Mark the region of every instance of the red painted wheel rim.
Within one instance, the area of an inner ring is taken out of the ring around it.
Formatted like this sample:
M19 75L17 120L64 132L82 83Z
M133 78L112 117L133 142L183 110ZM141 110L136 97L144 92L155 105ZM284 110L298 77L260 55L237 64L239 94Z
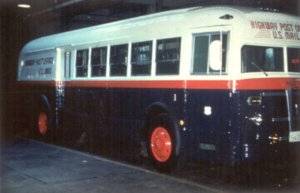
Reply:
M161 161L159 162L164 162L168 160L171 154L172 150L172 142L170 136L168 132L165 128L161 127L157 127L153 132L151 138L151 146L152 152L156 160Z
M45 134L47 131L48 126L48 122L47 115L43 112L42 111L39 115L38 122L38 127L41 134Z

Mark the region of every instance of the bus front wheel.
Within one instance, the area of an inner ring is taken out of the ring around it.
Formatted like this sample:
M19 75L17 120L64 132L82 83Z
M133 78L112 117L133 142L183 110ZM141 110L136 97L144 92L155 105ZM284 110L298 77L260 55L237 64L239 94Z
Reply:
M165 114L161 114L154 117L150 126L147 142L147 149L150 161L155 169L159 172L166 173L170 173L176 171L180 169L182 164L179 163L179 157L176 153L176 146L178 145L178 141L176 139L176 134L171 119Z

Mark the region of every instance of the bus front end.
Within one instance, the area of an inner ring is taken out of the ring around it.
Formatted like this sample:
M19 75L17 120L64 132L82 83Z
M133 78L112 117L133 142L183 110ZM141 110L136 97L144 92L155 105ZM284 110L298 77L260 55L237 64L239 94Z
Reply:
M235 162L247 162L251 163L259 161L267 161L266 164L270 161L294 161L299 159L300 135L300 58L299 40L290 40L286 35L284 40L277 42L271 29L270 29L270 39L262 38L255 38L249 43L245 43L240 46L240 67L240 77L236 79L235 83L236 103L236 115L235 128L240 131L237 135L234 142L233 151L236 151ZM278 30L282 23L278 23ZM284 34L284 28L283 30L280 34ZM291 26L297 26L296 24Z

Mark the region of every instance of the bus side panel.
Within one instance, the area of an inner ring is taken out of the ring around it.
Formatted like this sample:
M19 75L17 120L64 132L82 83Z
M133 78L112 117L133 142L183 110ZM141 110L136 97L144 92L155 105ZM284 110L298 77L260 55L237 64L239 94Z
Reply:
M169 114L177 123L180 116L182 117L183 111L183 106L182 102L183 96L183 89L158 89L122 88L111 88L109 94L110 92L110 117L115 119L110 121L110 125L111 131L110 135L117 139L129 142L140 143L140 130L142 125L142 121L145 115L147 108L153 104L158 102L165 105ZM174 96L176 93L176 98L174 102Z
M188 90L187 104L188 120L188 133L186 141L188 147L187 156L201 160L218 161L230 163L232 160L232 126L231 128L232 123L231 116L232 112L231 105L231 99L230 90Z
M136 144L140 142L140 132L144 116L147 109L150 105L158 102L166 106L170 116L176 120L184 117L183 93L183 89L163 89L123 88L92 88L83 87L79 88L66 88L65 97L65 107L61 110L72 117L72 121L79 122L77 125L77 131L82 132L89 131L98 136L111 138L117 141L121 140L122 141Z

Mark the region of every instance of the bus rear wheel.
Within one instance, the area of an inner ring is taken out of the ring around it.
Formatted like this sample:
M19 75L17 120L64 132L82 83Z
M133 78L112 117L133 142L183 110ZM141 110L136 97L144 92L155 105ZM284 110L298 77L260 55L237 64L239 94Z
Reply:
M43 139L48 139L50 136L50 119L51 121L49 109L45 103L44 102L40 102L36 104L35 104L32 121L32 129L33 135L32 137L39 140L40 139L45 140Z
M38 127L40 134L44 135L44 133L45 135L48 129L48 117L46 113L42 111L41 111L38 116Z
M147 149L149 158L153 166L158 172L165 173L169 173L174 172L180 170L182 165L179 161L179 157L176 153L176 147L179 143L176 138L176 134L171 119L165 114L161 114L154 117L151 125L149 129L147 141Z

